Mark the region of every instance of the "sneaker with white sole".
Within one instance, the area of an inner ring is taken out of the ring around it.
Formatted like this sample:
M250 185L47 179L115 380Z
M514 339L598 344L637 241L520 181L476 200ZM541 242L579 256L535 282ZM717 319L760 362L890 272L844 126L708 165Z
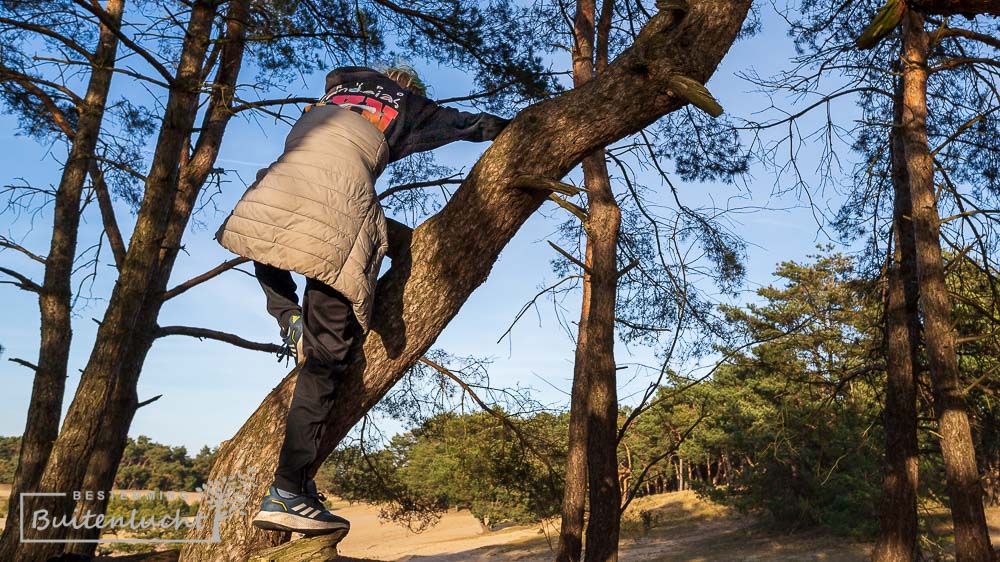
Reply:
M331 538L339 542L350 531L350 521L329 512L322 503L322 495L317 493L302 494L289 498L280 495L275 487L271 486L267 495L263 498L261 508L253 520L253 525L260 529L297 532L307 536L326 535L338 535ZM308 491L315 492L315 484Z

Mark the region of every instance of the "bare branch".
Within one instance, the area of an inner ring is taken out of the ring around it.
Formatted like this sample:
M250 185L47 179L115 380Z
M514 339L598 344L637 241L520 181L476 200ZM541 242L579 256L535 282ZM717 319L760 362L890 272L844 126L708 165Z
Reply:
M256 351L260 351L268 353L278 353L282 348L276 344L253 342L228 333L204 328L181 326L158 327L155 338L159 338L174 335L182 335L202 339L209 339L228 343L234 346Z
M56 32L50 28L21 21L0 17L0 23L9 25L16 28L35 33L54 39L68 47L85 58L88 62L92 61L92 54L68 37Z
M408 190L445 185L454 185L461 184L463 180L458 174L439 179L419 182L414 182L390 187L377 196L380 201L397 193Z
M289 97L283 98L257 101L253 102L249 101L237 100L243 102L233 107L231 111L235 114L246 110L261 109L275 105L282 106L292 104L308 104L317 102L317 98L313 97Z
M15 282L0 282L1 283L11 284L17 286L21 289L37 293L41 293L41 287L37 284L27 277L11 269L0 267L0 273L3 273L18 280Z
M554 193L550 193L548 198L556 203L561 207L565 209L578 218L582 222L586 223L588 218L586 211L577 205L567 200L560 197Z
M23 359L19 358L9 358L8 360L14 363L21 365L30 369L36 371L38 370L38 366Z
M559 473L552 466L547 456L541 454L525 437L521 429L511 422L509 418L493 409L475 393L471 386L450 370L428 358L422 355L419 360L451 379L457 384L486 412L498 420L511 430L518 438L524 447L536 456L547 468L550 474L557 477Z
M160 399L163 395L161 394L140 402L136 405L136 409L138 409L153 403Z
M96 161L92 160L89 172L91 176L103 223L115 261L116 267L120 270L124 263L127 251L125 243L117 222L109 191L102 171Z
M202 274L195 277L167 291L163 295L162 300L166 301L179 295L194 287L211 279L239 265L249 262L250 260L244 257L239 257L227 261Z
M521 189L541 190L555 192L570 196L579 194L585 192L585 188L579 187L549 178L535 175L519 175L510 183L513 187Z
M0 235L0 248L7 248L18 251L33 260L44 265L46 262L45 258L33 253L22 246L14 242L5 236Z
M568 252L549 240L548 242L549 245L566 258L583 269L587 274L591 273L590 269L582 262Z

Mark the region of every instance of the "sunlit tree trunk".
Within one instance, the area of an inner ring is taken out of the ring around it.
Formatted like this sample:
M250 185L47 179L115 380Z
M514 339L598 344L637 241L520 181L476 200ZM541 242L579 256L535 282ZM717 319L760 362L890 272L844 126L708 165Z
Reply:
M90 456L99 438L100 430L122 368L122 358L127 356L131 338L138 323L149 288L149 281L156 273L178 181L178 173L186 141L189 137L197 112L201 71L209 43L216 2L208 0L199 0L193 3L179 62L170 91L159 136L145 185L144 195L126 257L110 299L90 357L41 479L40 491L61 493L82 489ZM22 543L16 550L14 560L45 560L62 550L60 543ZM52 514L69 514L73 508L72 495L38 503ZM55 539L64 538L68 530L60 527L47 530L38 538Z
M183 158L178 185L165 234L159 264L152 279L132 339L129 343L93 453L91 457L84 484L86 490L108 490L113 486L117 470L127 442L128 431L138 405L136 389L142 365L156 337L157 321L173 265L180 250L182 238L195 207L201 188L215 164L225 129L233 114L231 110L233 95L244 56L246 34L247 0L230 0L227 13L225 41L213 90L192 157ZM107 503L106 499L82 503L83 508L95 513L103 513ZM77 543L69 551L87 555L93 554L95 543ZM73 537L89 539L97 538L96 529L84 529L74 533Z
M928 41L922 14L910 10L903 19L903 108L900 132L903 140L910 188L920 296L920 307L923 314L926 350L938 417L940 440L955 531L956 557L959 562L979 562L993 560L993 555L983 507L983 493L977 466L964 391L959 373L951 313L951 304L945 280L940 238L940 223L934 184L933 158L929 148L926 123L927 117Z

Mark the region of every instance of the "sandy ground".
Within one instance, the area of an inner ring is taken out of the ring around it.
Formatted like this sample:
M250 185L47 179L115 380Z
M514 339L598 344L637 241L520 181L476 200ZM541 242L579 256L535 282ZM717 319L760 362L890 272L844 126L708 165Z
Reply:
M786 534L719 506L699 499L690 491L637 499L630 508L623 521L620 557L623 561L707 562L712 561L795 561L860 562L868 559L870 545L814 532ZM552 549L558 530L555 520L530 526L521 526L485 533L477 520L467 511L447 512L436 525L421 533L413 533L404 526L379 520L377 509L370 505L327 502L338 514L352 521L352 531L340 545L341 560L348 562L399 561L482 562L546 562L552 559ZM995 545L1000 547L1000 508L992 508L988 513ZM10 486L0 484L0 499L6 501ZM947 526L947 512L942 512L938 528ZM176 553L165 553L164 561L174 559ZM643 524L642 512L648 513Z
M868 558L869 546L858 543L849 543L818 534L801 534L778 536L772 531L766 532L751 520L699 499L691 491L641 499L632 505L623 524L620 559L626 561L821 560L835 562L862 561ZM557 527L553 521L543 525L517 527L485 534L476 520L468 512L449 513L434 527L420 534L411 533L401 526L379 522L369 506L351 506L336 511L352 521L352 531L340 545L340 552L346 561L363 562L392 560L458 562L512 561L539 562L551 560ZM650 527L644 527L638 516L641 511L649 512Z

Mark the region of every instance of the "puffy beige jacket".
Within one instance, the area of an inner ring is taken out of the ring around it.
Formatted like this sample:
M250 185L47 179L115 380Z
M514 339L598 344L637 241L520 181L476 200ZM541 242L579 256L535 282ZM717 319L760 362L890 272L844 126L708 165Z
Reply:
M284 152L276 162L262 170L215 235L222 246L241 256L320 280L346 296L352 303L358 323L367 333L378 272L388 247L386 219L375 192L374 183L388 161L388 146L382 133L361 115L332 105L313 107L296 122L286 139Z

